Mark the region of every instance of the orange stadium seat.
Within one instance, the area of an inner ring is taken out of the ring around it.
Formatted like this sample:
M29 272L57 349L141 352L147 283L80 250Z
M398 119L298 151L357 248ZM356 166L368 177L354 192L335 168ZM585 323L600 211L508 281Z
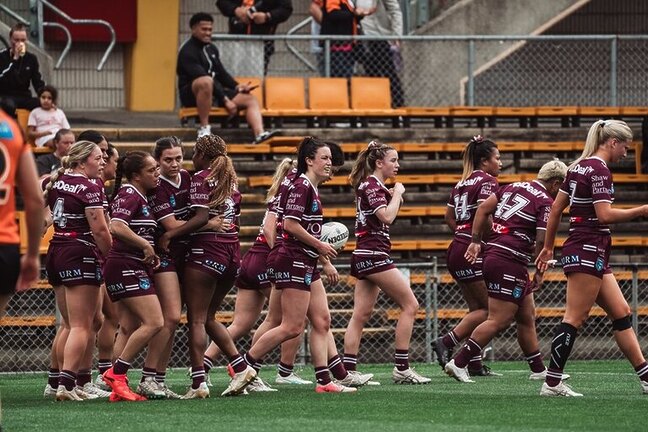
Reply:
M308 78L309 108L313 110L324 113L329 112L334 116L338 116L351 115L352 111L350 110L348 82L346 78L317 78Z

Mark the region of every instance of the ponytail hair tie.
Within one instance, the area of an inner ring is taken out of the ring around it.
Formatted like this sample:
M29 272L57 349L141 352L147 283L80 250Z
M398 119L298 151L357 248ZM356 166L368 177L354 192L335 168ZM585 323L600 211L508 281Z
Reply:
M368 150L372 150L378 148L380 145L380 143L374 140L373 140L371 141L370 141L367 147Z
M604 128L606 126L606 122L603 120L601 120L599 124L599 127Z
M481 144L484 140L484 138L480 135L474 135L472 141L475 142L477 144Z

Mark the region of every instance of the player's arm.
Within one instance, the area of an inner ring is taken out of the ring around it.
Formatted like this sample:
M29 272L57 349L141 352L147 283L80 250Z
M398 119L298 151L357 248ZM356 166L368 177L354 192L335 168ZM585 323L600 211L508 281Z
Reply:
M274 246L276 235L277 215L272 212L268 212L264 220L262 230L264 236L269 247L272 249Z
M17 291L23 291L29 288L38 277L40 269L39 250L44 218L44 200L38 182L38 177L33 156L30 151L24 151L21 155L18 163L16 179L16 184L23 199L27 225L27 250L21 260L20 276L16 288Z
M85 208L85 215L98 248L102 255L102 256L106 257L110 250L112 243L112 238L108 226L103 208Z
M299 241L317 250L323 256L331 258L337 256L337 251L328 243L323 242L309 234L301 225L299 221L292 218L286 217L284 220L284 230L295 237Z
M399 210L402 203L402 196L404 192L404 186L400 183L396 183L393 189L392 199L388 205L377 210L375 214L380 221L385 224L391 225L397 216Z
M492 194L478 206L474 219L472 227L472 243L480 243L485 232L490 225L491 217L497 208L498 200L496 195Z
M594 204L595 211L599 222L605 225L630 221L640 217L644 217L648 216L648 205L644 205L628 209L613 208L610 202L598 202Z
M560 223L561 217L564 210L569 204L569 196L561 190L553 203L548 219L543 248L539 253L535 261L536 266L540 272L545 272L549 266L547 262L553 258L553 251L558 227Z

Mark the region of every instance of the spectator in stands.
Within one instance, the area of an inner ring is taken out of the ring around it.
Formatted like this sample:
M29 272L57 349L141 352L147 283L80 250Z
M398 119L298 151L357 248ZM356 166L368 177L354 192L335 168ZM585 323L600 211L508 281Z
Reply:
M223 15L228 18L229 34L275 35L277 25L288 20L293 11L292 0L217 0L216 5ZM264 41L264 75L266 75L270 58L275 50L274 41Z
M36 171L29 147L24 142L19 126L4 112L0 110L0 127L3 132L0 136L0 143L5 150L2 154L8 158L2 165L3 198L0 203L0 264L0 317L1 317L14 292L28 290L38 277L40 271L39 248L44 216L43 214L44 202L38 186ZM19 189L23 199L27 224L27 252L20 258L20 241L15 210L14 184Z
M18 108L31 110L39 106L39 100L33 97L30 90L30 83L37 93L45 84L40 73L38 59L34 54L27 52L27 27L19 22L12 27L9 34L11 48L0 51L0 94L5 100L6 106L13 105L14 111ZM16 112L8 112L14 117Z
M311 35L316 36L321 35L321 25L323 13L323 0L312 0L309 9L309 13L313 19L311 23ZM318 71L323 76L325 75L324 64L323 49L319 40L311 40L310 47L310 52L316 55Z
M335 35L354 36L361 33L360 22L361 19L371 14L375 11L375 6L370 9L356 8L351 0L325 0L322 6L321 35ZM357 55L357 42L350 40L330 41L330 76L335 77L352 77Z
M578 330L586 321L594 304L598 304L605 312L610 321L616 343L633 367L639 379L642 392L648 395L648 364L645 359L632 324L631 310L609 265L612 240L609 224L629 222L635 219L648 216L648 205L624 209L612 207L614 188L612 176L608 164L618 162L625 157L633 138L632 131L625 122L617 120L599 120L590 127L582 154L570 167L549 215L544 247L534 262L540 272L546 271L551 264L556 235L563 211L569 206L570 225L567 239L562 246L561 257L562 268L567 277L565 314L552 339L551 358L545 381L540 391L541 396L581 396L562 381L563 371L576 339Z
M53 140L54 144L54 152L41 156L36 159L36 166L38 171L38 175L41 177L48 175L57 170L61 165L61 158L67 155L70 147L75 141L74 133L70 129L64 128L58 130L54 136Z
M213 101L226 109L231 118L236 116L240 110L245 110L248 123L252 129L255 137L254 142L259 143L266 140L272 136L274 132L264 131L260 107L257 99L249 93L255 88L245 84L239 84L225 69L220 60L218 50L215 45L211 43L211 36L213 28L213 19L211 15L202 12L193 15L190 20L191 36L181 47L178 56L177 68L179 92L181 104L186 107L197 106L200 123L198 138L211 134L211 128L209 124L209 114Z
M40 103L40 107L33 109L29 115L27 132L29 140L34 140L37 147L41 147L45 146L52 147L55 134L60 129L71 129L68 121L63 111L57 107L57 102L58 92L56 88L49 85L44 85L38 92Z
M364 49L362 61L366 75L373 77L387 77L390 81L392 108L404 106L404 96L399 75L398 64L400 60L400 41L391 41L379 40L377 41L367 41L363 42ZM399 0L378 0L376 12L362 20L362 29L364 34L370 36L403 36L403 21Z

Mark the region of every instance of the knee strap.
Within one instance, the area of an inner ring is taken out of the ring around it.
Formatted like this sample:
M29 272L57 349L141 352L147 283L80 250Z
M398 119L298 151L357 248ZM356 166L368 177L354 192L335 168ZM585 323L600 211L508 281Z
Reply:
M632 327L632 322L631 315L628 315L628 316L618 319L612 321L612 326L614 331L622 331L628 329Z

